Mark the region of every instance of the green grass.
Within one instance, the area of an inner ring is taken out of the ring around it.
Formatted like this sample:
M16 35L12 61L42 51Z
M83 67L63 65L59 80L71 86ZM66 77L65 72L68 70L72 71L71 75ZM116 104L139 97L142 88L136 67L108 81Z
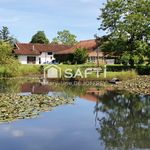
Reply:
M40 65L20 65L18 69L19 74L18 75L18 76L31 75L40 74Z
M108 80L114 78L119 78L121 80L125 80L134 78L138 75L137 74L136 72L132 70L133 71L129 71L113 72L107 72L107 77L108 78L104 79L104 75L105 74L101 73L99 78L97 78L96 73L94 75L94 73L90 75L89 74L87 79L94 80L94 79L99 80ZM42 74L43 72L41 68L41 65L19 65L17 71L18 69L18 73L15 76L36 76ZM80 69L83 75L84 75L84 73L85 69L95 67L97 66L93 64L76 65L67 65L61 64L57 66L60 67L62 71L63 76L64 74L66 69L72 69L73 71L74 74L78 68L79 69ZM6 72L6 68L2 66L0 66L0 77L10 77L15 75L11 74L13 75L11 75L8 69ZM45 69L45 67L48 65L43 65ZM8 76L7 74L8 71Z
M94 75L94 73L90 75L86 76L89 77L86 79L90 79L93 80L91 79L95 80L94 79L98 80L109 80L113 78L117 78L121 80L125 80L132 79L137 77L137 75L136 71L132 70L131 71L127 71L113 72L107 72L107 76L106 79L104 77L104 73L100 73L100 77L98 79L96 73ZM94 67L94 65L90 65L86 64L84 65L57 65L61 68L63 75L66 68L67 69L71 69L75 71L76 70L79 68L81 71L83 75L86 68ZM102 67L103 69L103 66ZM80 80L80 77L79 78Z
M134 71L123 71L119 72L107 72L107 79L109 80L113 78L117 78L121 80L125 80L132 79L137 77L137 73ZM104 79L103 74L101 76L102 79Z

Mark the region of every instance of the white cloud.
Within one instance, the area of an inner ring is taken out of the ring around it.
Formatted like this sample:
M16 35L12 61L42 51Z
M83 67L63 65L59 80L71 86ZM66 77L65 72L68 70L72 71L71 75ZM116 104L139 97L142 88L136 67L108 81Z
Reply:
M24 136L24 132L22 130L14 129L10 126L5 126L1 128L4 133L9 133L9 135L13 135L11 136L18 138L19 137L23 137Z
M13 130L12 133L13 136L16 137L23 137L24 136L24 132L20 130Z

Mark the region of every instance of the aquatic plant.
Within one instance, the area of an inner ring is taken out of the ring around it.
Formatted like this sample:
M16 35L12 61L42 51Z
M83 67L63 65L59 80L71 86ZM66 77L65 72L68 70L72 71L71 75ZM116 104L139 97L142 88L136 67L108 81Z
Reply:
M43 112L50 111L55 107L60 106L58 105L69 104L71 103L75 100L73 99L58 97L54 97L46 95L32 95L24 96L16 94L0 94L0 122L10 122L14 121L18 119L33 118L38 116L40 112Z

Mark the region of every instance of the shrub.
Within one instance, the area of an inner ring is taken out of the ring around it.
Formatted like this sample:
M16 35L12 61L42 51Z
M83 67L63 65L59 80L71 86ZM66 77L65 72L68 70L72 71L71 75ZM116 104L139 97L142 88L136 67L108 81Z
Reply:
M84 48L77 48L75 52L74 53L74 62L78 64L83 64L87 61L88 57L88 53L86 49Z
M138 66L137 65L136 70L139 75L150 75L150 65L148 66Z
M112 72L126 71L133 69L131 66L123 65L107 65L107 71Z

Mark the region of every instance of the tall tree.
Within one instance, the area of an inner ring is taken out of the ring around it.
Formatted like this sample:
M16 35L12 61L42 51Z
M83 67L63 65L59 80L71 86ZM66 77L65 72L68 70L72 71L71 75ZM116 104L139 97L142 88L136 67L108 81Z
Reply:
M8 27L5 26L4 25L0 31L0 41L8 42L13 43L14 43L15 39L16 38L13 38L10 34Z
M107 0L107 3L105 4L103 9L101 9L102 12L98 19L102 21L100 28L100 30L104 30L105 31L109 34L108 36L108 40L104 42L102 46L102 50L107 51L109 50L117 53L121 56L129 54L129 60L128 60L131 65L134 65L134 63L139 62L143 59L144 55L146 56L147 52L150 51L149 40L150 42L150 1L148 0Z
M73 45L77 43L76 37L77 38L75 35L70 33L70 31L66 30L62 30L64 31L58 31L57 33L57 37L53 38L52 43L60 43L66 45Z
M33 36L31 40L31 43L35 43L48 44L49 42L49 41L44 32L45 31L39 31L34 35Z

